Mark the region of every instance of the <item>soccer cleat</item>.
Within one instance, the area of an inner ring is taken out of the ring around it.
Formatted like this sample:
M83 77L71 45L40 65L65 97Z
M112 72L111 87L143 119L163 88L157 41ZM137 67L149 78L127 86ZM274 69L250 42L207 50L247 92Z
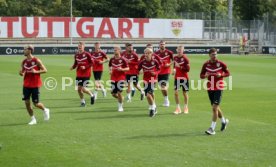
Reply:
M28 124L30 125L34 125L38 123L37 122L36 119L32 119Z
M163 104L163 106L168 107L170 106L170 104L169 100L165 100Z
M180 108L176 108L176 109L173 113L176 115L181 114L181 109Z
M229 120L227 119L225 119L225 123L222 123L221 127L221 131L224 131L226 129L227 125L229 122Z
M188 114L189 112L188 107L184 107L184 114Z
M90 100L92 106L95 102L95 98L94 94L91 98L91 102Z
M47 108L45 108L44 113L44 120L47 121L50 119L50 110Z
M210 127L209 129L205 131L206 134L211 135L215 135L215 131Z
M145 95L144 91L142 94L141 92L140 99L142 101L144 99Z
M83 101L80 106L81 107L85 107L86 105L85 101L84 103Z
M123 107L119 107L118 110L118 112L123 112L124 111Z
M150 109L149 114L150 117L154 117L156 113L154 109Z
M131 90L131 96L132 98L135 94L135 89Z

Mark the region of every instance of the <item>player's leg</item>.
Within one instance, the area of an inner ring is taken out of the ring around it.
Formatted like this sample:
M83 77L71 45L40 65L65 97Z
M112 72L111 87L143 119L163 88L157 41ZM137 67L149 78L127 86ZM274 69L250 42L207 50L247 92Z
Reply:
M149 106L149 116L151 117L155 116L155 114L157 113L156 109L157 111L156 106L154 100L154 95L153 97L154 91L154 83L145 83L144 86L144 88L147 99Z
M126 75L126 78L127 90L126 89L127 94L126 98L127 102L131 102L131 75Z
M222 119L221 120L221 131L224 131L226 128L229 122L229 121L228 119L224 117L223 112L222 112L220 107L219 105L221 101L222 95L222 91L218 90L220 91L216 91L215 96L215 100L216 98L215 103L219 104L218 105L218 118Z
M123 112L124 111L123 106L123 97L122 93L123 89L124 81L120 81L117 83L117 87L118 91L117 90L118 94L117 92L118 96L118 110L119 112Z
M50 119L50 110L44 106L44 104L40 102L39 98L40 92L39 93L39 88L33 88L32 91L32 101L35 107L36 107L42 110L44 115L44 120L47 121Z
M139 91L140 91L141 95L140 93L140 100L143 100L145 95L145 93L138 83L139 78L138 78L137 74L135 77L134 75L133 83L134 87Z
M31 105L30 99L32 91L31 88L27 88L23 87L23 96L22 100L24 100L26 108L30 117L31 117L31 121L27 124L32 125L33 125L37 123L36 119L34 115L33 109Z
M158 81L161 87L161 91L164 98L164 101L163 106L168 107L170 106L170 104L168 96L167 81L168 83L168 74L164 74L162 75L158 75Z
M113 97L117 99L118 97L118 93L117 95L118 90L116 86L117 85L116 82L111 82L111 93Z
M182 88L184 99L184 114L188 114L189 113L188 106L189 97L188 93L189 89L189 81L187 80L183 80L183 82L181 86L182 86Z
M209 129L204 132L209 135L214 135L215 133L216 122L218 115L217 110L217 106L218 105L214 104L215 99L214 98L214 93L215 95L214 91L208 91L208 94L209 98L212 108L212 114L213 112L212 118L211 125Z
M83 78L83 83L81 88L83 93L84 93L90 96L90 103L92 106L95 102L95 98L94 94L86 87L88 86L90 82L90 78Z
M180 80L175 79L174 82L174 94L176 105L176 111L175 109L174 114L180 114L181 112L180 104L179 97L179 92L178 94L179 88Z

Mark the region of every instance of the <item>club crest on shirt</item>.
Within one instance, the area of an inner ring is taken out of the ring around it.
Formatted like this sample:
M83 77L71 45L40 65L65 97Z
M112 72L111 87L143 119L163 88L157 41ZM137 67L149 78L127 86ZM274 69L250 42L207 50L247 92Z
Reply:
M154 62L150 63L153 65L154 65Z
M35 65L35 62L30 63L33 65Z
M82 57L85 57L85 54L83 54Z
M183 59L185 58L181 58L181 61L185 60Z
M121 61L123 60L119 60L119 63L123 62Z
M220 63L216 63L216 66L219 67L220 67Z
M98 53L98 56L101 56L101 53Z
M166 51L165 53L166 57L168 54Z

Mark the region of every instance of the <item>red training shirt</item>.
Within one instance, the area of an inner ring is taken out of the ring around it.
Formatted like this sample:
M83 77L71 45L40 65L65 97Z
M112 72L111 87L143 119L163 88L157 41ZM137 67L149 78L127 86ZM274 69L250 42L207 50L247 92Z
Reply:
M25 74L24 77L24 81L23 86L27 88L38 88L42 86L42 82L40 76L40 74L37 74L31 73L32 69L37 70L35 71L40 70L40 67L38 65L38 58L34 57L30 60L27 59L27 58L22 61L22 72L26 73Z
M76 73L77 77L84 78L89 78L91 75L91 68L93 64L91 56L89 52L83 51L85 52L80 53L76 53L74 59L75 59L74 63L72 67L73 69L77 68ZM86 69L81 69L81 66L84 66L85 68Z

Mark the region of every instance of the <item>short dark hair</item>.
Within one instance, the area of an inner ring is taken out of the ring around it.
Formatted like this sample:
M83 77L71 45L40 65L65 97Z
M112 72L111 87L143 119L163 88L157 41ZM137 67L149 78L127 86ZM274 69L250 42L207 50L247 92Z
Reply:
M209 50L209 54L216 52L217 52L217 49L216 48L212 48Z
M99 42L95 42L94 45L96 45L101 44Z
M126 43L125 46L128 47L133 45L130 43Z
M151 43L148 43L146 46L146 47L153 46Z
M163 40L162 39L159 43L159 44L164 43L165 44L167 43Z

